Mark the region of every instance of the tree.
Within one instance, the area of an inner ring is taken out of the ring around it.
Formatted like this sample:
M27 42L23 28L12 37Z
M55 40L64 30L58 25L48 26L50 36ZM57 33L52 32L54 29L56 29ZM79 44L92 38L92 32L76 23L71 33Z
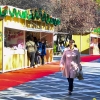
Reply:
M60 13L56 13L55 17L56 16L60 16L61 20L61 24L58 28L59 31L68 32L72 34L75 33L80 32L78 33L82 32L80 33L85 32L89 32L91 28L93 28L97 26L96 22L98 18L98 16L96 12L97 10L97 6L95 2L91 0L60 0L61 2L60 1L60 6L56 7L58 6L54 7L56 8L54 12L55 15L55 11Z
M2 0L1 2L0 0L0 4L7 5L9 5L23 9L27 9L36 8L41 8L45 10L50 14L52 14L53 10L52 12L53 8L51 7L53 7L51 3L51 0Z
M73 34L74 33L90 31L90 29L91 29L98 26L99 24L100 26L99 20L100 20L99 16L100 14L100 10L98 10L98 6L97 6L96 2L100 1L100 0L2 0L1 5L2 3L4 4L11 5L16 7L25 9L34 8L41 8L45 10L45 11L53 16L57 17L61 19L61 25L58 26L56 30L57 31L65 32Z

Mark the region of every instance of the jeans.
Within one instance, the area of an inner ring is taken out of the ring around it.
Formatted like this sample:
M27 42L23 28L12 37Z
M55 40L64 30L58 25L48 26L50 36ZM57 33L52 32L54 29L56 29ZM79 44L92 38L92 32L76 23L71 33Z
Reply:
M40 56L38 54L37 59L37 63L40 64Z
M37 55L35 57L35 62L36 66L38 64L40 64L40 57L41 56Z
M73 90L73 83L74 79L72 78L67 78L69 85L68 90L72 92Z
M43 64L44 66L44 55L41 55L42 66Z
M40 64L40 56L37 51L35 54L35 64Z
M28 54L30 61L30 67L34 66L35 62L35 52L28 52Z

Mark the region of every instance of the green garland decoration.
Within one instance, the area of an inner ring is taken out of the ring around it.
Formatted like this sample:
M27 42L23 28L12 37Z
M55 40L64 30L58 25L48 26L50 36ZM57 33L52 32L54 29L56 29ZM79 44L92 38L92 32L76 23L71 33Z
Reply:
M93 31L96 33L100 34L100 28L95 28Z
M56 18L49 17L51 16L44 11L43 13L41 8L37 9L39 10L35 9L34 13L30 14L28 14L27 10L24 11L16 10L16 8L11 9L13 10L8 9L7 5L6 7L2 8L0 6L0 16L2 17L6 17L7 13L8 14L12 17L16 17L19 18L19 17L23 19L33 20L37 19L36 20L42 19L40 20L44 22L47 24L52 24L56 26L56 25L60 25L61 23L60 19Z
M42 9L40 7L39 10L38 10L40 18L42 18Z
M32 16L31 20L35 20L36 18L34 14L32 14Z
M45 11L42 15L41 20L45 22L46 20L47 15Z
M1 6L0 9L0 16L2 16Z
M3 11L2 12L2 17L5 17L7 15L8 11L9 10L5 10Z
M60 26L61 22L60 19L55 20L58 22L56 22L58 26L59 24Z
M10 11L12 10L9 9L9 15L12 17L14 17L14 13Z
M53 24L53 18L51 16L50 20L50 24Z
M53 23L56 27L56 19L53 18Z
M33 17L32 13L31 15L30 13L27 17L28 20L31 20Z
M14 8L13 10L14 16L18 18L19 15L16 9Z
M6 17L7 13L8 13L8 9L4 8L3 7L4 10L1 9L1 6L0 8L0 16L2 17Z
M18 11L19 17L22 18L22 13L19 9Z
M11 11L9 8L9 14L11 17L15 17L19 18L19 17L23 19L26 19L28 14L27 15L27 11L26 10L21 12L19 9L18 12L15 8Z
M25 19L27 18L27 11L22 11L22 18Z
M34 13L35 18L38 20L40 19L40 16L38 10L35 10Z
M46 21L47 24L51 23L50 22L50 16L51 15L47 14Z

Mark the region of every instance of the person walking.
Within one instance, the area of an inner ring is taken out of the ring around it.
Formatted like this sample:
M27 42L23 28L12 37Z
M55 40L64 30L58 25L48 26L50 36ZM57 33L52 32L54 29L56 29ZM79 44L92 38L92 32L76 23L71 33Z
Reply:
M30 60L30 67L35 67L35 54L37 50L37 47L34 41L33 40L32 36L28 36L27 38L26 47L27 48L28 56Z
M41 39L38 39L37 46L37 50L36 54L38 55L36 57L37 61L36 59L37 63L36 61L37 66L40 66L41 64L41 57L40 56L42 52L42 44L40 40Z
M43 39L41 43L42 47L42 51L40 55L41 57L42 64L43 66L45 62L44 61L44 57L46 54L46 45L44 40Z
M39 56L38 57L39 60L41 57L41 64L44 65L44 57L46 54L46 45L44 40L40 41L39 39L37 51ZM40 61L39 62L40 64Z
M68 95L71 95L73 90L73 82L75 77L76 79L77 71L78 70L80 70L81 72L82 68L82 67L80 63L80 54L77 48L74 47L74 40L70 40L69 43L69 45L64 52L61 59L60 64L61 71L63 72L63 77L64 75L67 79L69 84L68 89Z

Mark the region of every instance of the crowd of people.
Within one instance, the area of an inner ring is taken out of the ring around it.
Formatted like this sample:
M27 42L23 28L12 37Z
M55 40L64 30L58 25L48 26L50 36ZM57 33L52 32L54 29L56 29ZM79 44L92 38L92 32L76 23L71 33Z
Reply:
M46 54L46 41L44 40L37 39L37 38L30 35L28 37L27 35L26 43L26 47L29 59L30 59L30 67L34 67L33 68L40 66L42 64L43 66L44 62L44 57Z

